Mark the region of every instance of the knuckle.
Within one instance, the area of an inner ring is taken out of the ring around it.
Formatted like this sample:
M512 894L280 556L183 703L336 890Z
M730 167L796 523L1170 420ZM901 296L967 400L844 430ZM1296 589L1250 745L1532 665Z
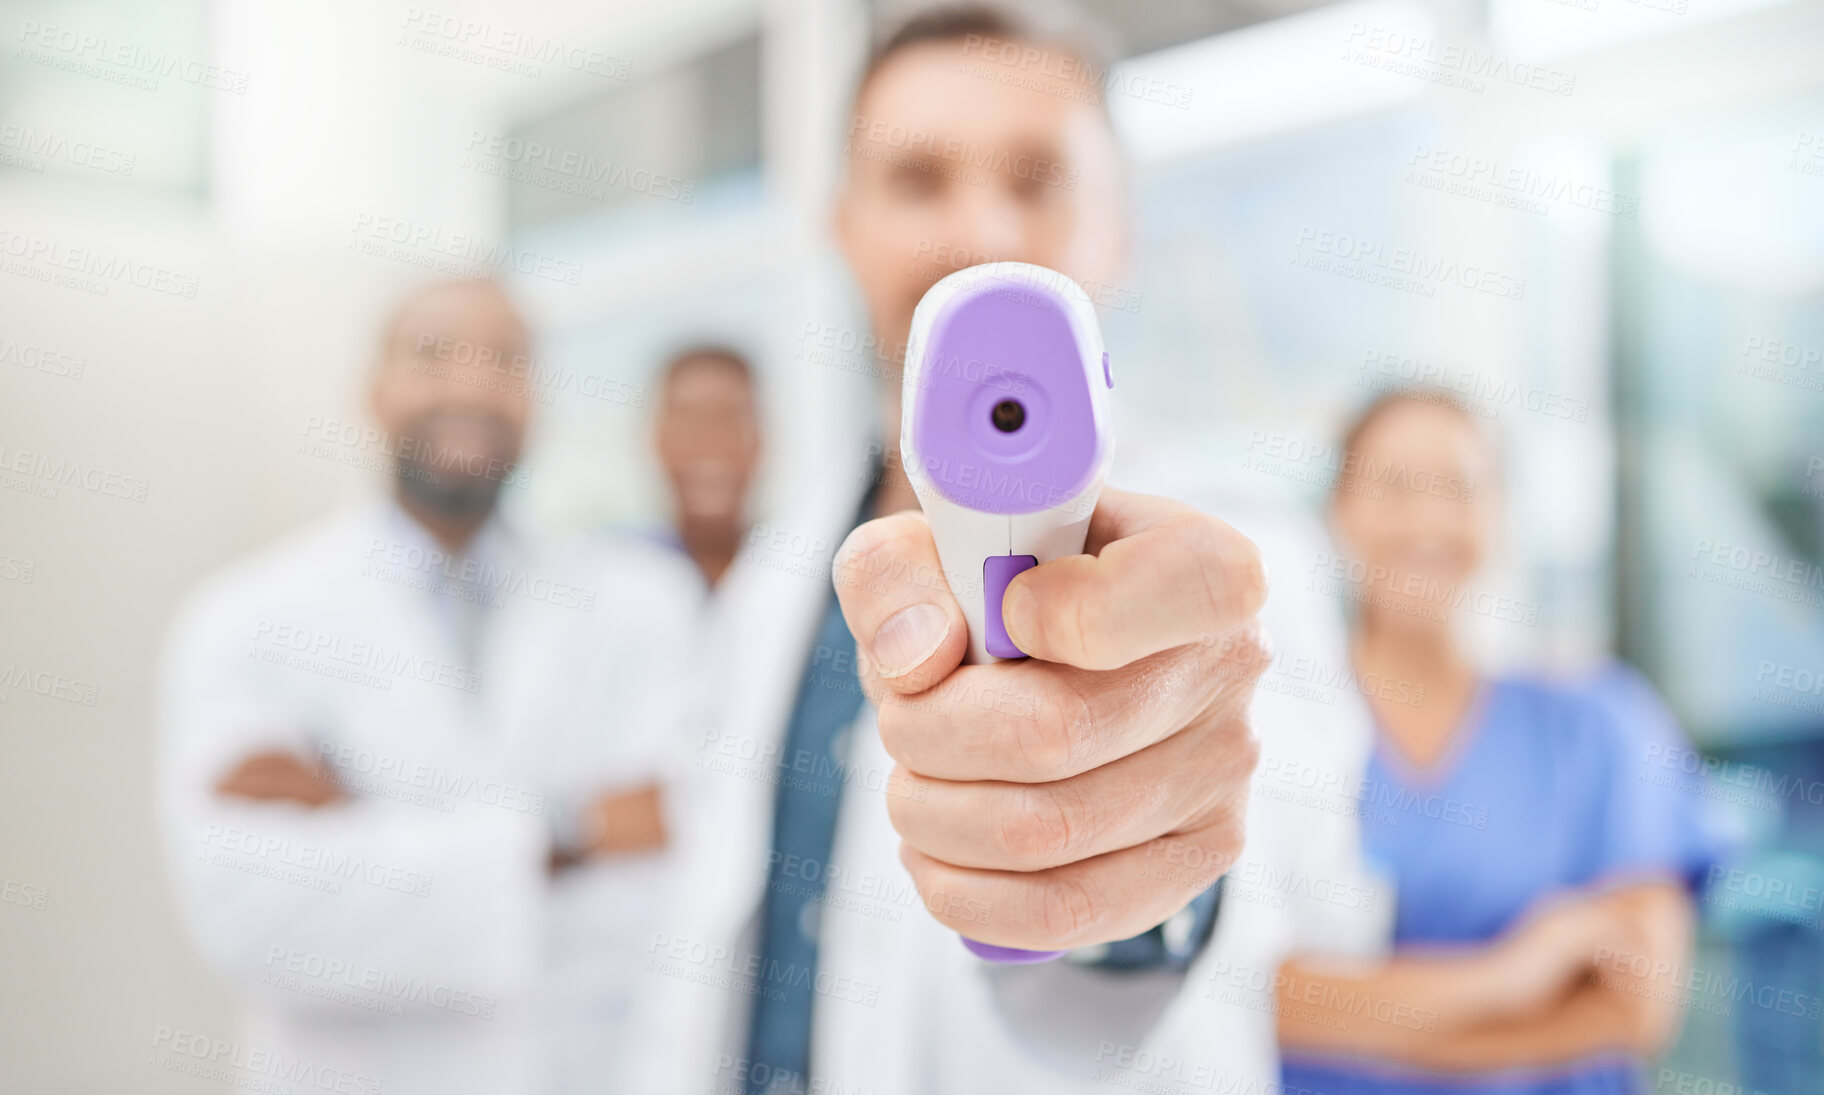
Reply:
M1219 560L1223 579L1228 588L1233 612L1243 618L1253 618L1264 608L1268 593L1268 582L1264 560L1257 546L1250 539L1231 528L1223 525L1218 542L1220 547L1216 555Z
M1045 880L1038 894L1036 913L1039 927L1047 941L1055 945L1067 946L1084 940L1097 922L1098 915L1094 899L1087 885L1074 876L1066 874Z
M890 696L882 696L878 703L876 713L876 726L884 750L893 759L901 764L909 763L908 751L909 737L906 724L910 717L909 705Z
M1003 817L999 826L999 840L1002 852L1020 865L1040 869L1071 860L1070 851L1076 839L1071 817L1064 803L1047 789L1036 787L1020 787L1015 793L1013 806Z
M1016 739L1021 755L1031 773L1043 777L1059 777L1070 774L1078 740L1093 734L1094 720L1093 709L1087 696L1071 681L1065 680L1052 690L1054 702L1040 705L1035 717L1019 719Z
M1214 869L1208 882L1213 883L1217 877L1231 869L1245 851L1248 828L1247 817L1248 792L1245 784L1210 821L1198 835L1198 839Z
M1265 602L1268 589L1264 562L1256 545L1232 527L1212 516L1197 513L1185 519L1184 546L1191 554L1204 606L1220 627L1232 627L1258 614Z
M905 838L917 810L917 801L913 795L901 795L889 794L885 796L887 813L890 823L896 832ZM897 765L888 780L907 778L905 770Z
M1243 783L1253 774L1258 767L1261 758L1262 748L1259 738L1250 725L1244 721L1231 748L1232 764L1241 775Z
M1256 621L1252 621L1207 644L1209 653L1214 662L1208 679L1215 683L1251 685L1268 669L1275 657L1275 653L1263 627Z
M1231 806L1216 813L1197 830L1181 838L1193 852L1186 857L1191 866L1179 880L1187 890L1200 892L1216 882L1239 862L1245 850L1247 829L1245 809Z
M1069 663L1084 669L1103 671L1120 668L1124 663L1117 650L1116 615L1105 586L1094 584L1082 588L1074 598L1068 647L1070 651Z

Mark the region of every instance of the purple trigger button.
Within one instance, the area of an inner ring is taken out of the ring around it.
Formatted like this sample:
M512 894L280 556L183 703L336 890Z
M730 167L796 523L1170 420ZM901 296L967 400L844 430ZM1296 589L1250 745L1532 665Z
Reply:
M1014 644L1007 634L1002 615L1002 603L1007 586L1015 576L1027 569L1037 565L1036 557L1031 555L986 556L983 566L983 586L985 631L984 644L987 652L995 657L1007 659L1022 658L1028 656Z
M962 943L968 950L984 960L1006 964L1032 964L1052 960L1064 955L1066 951L1042 951L1026 950L981 943L961 936Z
M1105 350L1102 354L1101 362L1103 368L1106 385L1111 390L1113 386L1111 365L1109 353Z

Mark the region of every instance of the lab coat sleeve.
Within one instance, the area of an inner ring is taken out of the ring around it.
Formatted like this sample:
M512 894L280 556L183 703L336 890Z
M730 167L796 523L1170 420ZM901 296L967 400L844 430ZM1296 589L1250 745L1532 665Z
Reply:
M246 611L247 596L219 586L198 596L181 612L168 640L159 680L157 807L180 914L205 961L242 995L272 1010L299 1009L367 1017L449 1014L489 1019L502 1002L526 991L535 966L545 843L540 817L465 801L451 812L414 802L365 797L319 809L229 800L212 790L228 767L254 752L279 747L314 759L310 686L264 667L249 653L258 614Z

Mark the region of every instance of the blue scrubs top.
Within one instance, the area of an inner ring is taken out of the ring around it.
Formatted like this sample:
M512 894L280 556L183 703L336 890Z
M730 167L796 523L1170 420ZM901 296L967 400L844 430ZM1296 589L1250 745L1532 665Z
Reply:
M1672 875L1697 886L1719 851L1699 797L1657 778L1651 760L1670 748L1689 748L1646 682L1619 665L1575 685L1512 678L1485 682L1450 750L1430 769L1414 769L1382 742L1372 756L1359 799L1365 855L1395 885L1394 945L1491 942L1544 896L1565 888ZM1648 1090L1636 1061L1612 1055L1539 1071L1441 1077L1379 1062L1287 1059L1284 1068L1285 1092L1360 1093L1424 1092L1543 1093L1637 1092Z

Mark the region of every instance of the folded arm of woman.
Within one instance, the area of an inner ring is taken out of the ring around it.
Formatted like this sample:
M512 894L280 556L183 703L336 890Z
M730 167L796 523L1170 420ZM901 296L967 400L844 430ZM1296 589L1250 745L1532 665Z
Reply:
M1661 1047L1676 1030L1680 1007L1676 984L1691 944L1691 899L1678 883L1653 881L1558 900L1490 945L1450 952L1404 953L1372 967L1350 967L1314 958L1292 959L1282 967L1278 988L1280 1041L1287 1050L1364 1057L1439 1071L1474 1072L1557 1064L1608 1051L1647 1055Z

